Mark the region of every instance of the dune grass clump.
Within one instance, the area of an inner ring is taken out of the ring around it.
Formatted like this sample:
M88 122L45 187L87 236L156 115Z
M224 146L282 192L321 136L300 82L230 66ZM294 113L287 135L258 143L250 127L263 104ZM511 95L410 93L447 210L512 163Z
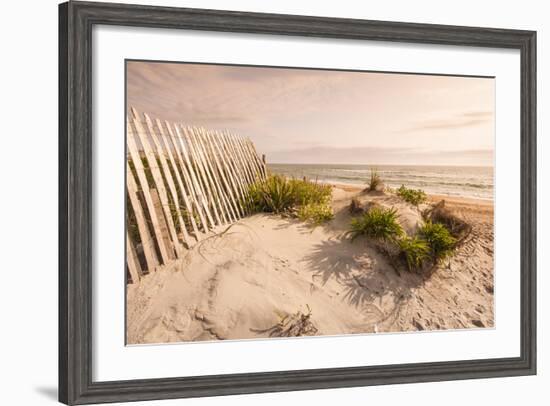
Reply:
M361 216L352 220L351 225L351 229L349 233L353 239L363 235L374 240L385 241L395 241L403 234L403 230L397 219L398 215L397 210L393 208L389 209L375 207L370 210Z
M313 182L308 180L292 179L287 179L288 183L292 186L295 205L321 204L325 204L330 202L332 194L332 189L330 185Z
M296 216L303 221L312 223L316 225L320 224L333 218L331 203L332 189L330 185L321 184L307 180L289 179L280 175L271 175L264 181L258 182L250 186L249 193L251 197L253 209L258 212L264 212L280 214L288 214Z
M314 225L321 225L321 224L331 220L334 218L334 214L330 205L319 203L312 203L300 206L299 206L297 211L297 215L300 220L311 223Z
M427 197L426 193L420 189L412 189L408 188L401 184L401 187L397 189L396 194L405 201L416 206L426 201Z
M357 215L362 214L366 211L365 210L363 206L359 200L355 197L353 198L352 198L348 209L350 214L353 215Z
M457 216L445 206L445 200L441 200L441 201L421 214L426 221L443 224L457 241L457 245L466 240L472 231L472 226L461 218Z
M348 233L354 239L360 236L365 236L373 241L379 250L387 256L398 274L400 266L405 266L409 272L425 272L434 269L440 261L452 254L457 246L457 240L446 226L440 223L434 223L428 220L423 224L415 235L409 236L405 233L398 221L398 214L395 208L387 209L375 206L360 216L352 219Z
M375 191L382 185L382 181L376 168L371 168L370 175L370 180L367 189L367 191Z
M282 213L292 208L294 204L295 197L294 195L293 184L289 183L285 177L278 175L270 175L265 181L252 184L249 189L249 194L250 194L253 206L256 211L265 212Z
M433 223L428 220L419 231L419 236L426 241L430 248L431 255L434 261L438 261L447 257L452 253L458 240L452 236L448 228L444 225L440 223Z
M399 248L400 254L404 260L409 271L415 271L421 268L428 259L430 259L430 247L427 241L416 236L410 237L405 236L397 241L397 245Z

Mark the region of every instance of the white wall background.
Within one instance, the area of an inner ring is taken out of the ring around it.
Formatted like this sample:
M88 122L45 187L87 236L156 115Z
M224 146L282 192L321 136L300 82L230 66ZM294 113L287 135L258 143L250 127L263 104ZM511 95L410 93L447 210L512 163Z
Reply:
M2 380L0 404L17 405L44 405L56 403L57 367L57 1L8 2L2 6L0 84L2 119L0 153L0 259L0 368ZM548 181L545 188L542 180L550 177L550 165L543 161L543 153L548 154L549 140L543 136L549 124L550 91L547 78L550 71L550 22L544 1L527 0L510 2L463 0L459 2L423 1L362 2L350 0L329 1L301 0L199 0L175 1L133 0L132 3L358 18L538 30L538 95L539 263L539 318L539 375L535 377L513 378L376 387L150 402L145 405L215 405L346 404L385 404L432 405L497 404L501 405L544 404L548 397L550 381L550 356L545 347L550 319L546 312L550 305L549 295L544 295L550 283L545 272L550 265L548 251L549 215L542 210L550 204Z

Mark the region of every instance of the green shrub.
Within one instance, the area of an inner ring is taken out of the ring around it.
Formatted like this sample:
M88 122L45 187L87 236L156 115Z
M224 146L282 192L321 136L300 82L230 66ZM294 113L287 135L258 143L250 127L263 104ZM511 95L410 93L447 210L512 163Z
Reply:
M297 213L298 218L302 221L311 223L315 225L319 225L325 222L329 221L334 218L332 208L329 204L317 203L311 203L299 207Z
M332 188L330 185L313 182L307 180L289 179L288 182L292 187L294 200L294 205L323 204L330 203L332 194Z
M262 182L258 182L250 186L249 193L255 210L265 212L282 213L292 208L295 202L295 198L293 188L293 184L289 183L285 177L278 175L272 175Z
M434 261L445 258L452 253L457 241L443 224L427 221L419 231L419 236L426 241L430 248L431 255Z
M353 239L361 235L364 235L375 240L390 241L394 241L403 234L403 230L397 220L397 210L393 208L391 209L383 209L378 207L374 207L361 216L352 220L350 233Z
M331 203L332 189L330 185L321 184L307 180L289 179L280 175L271 175L264 181L258 182L250 186L249 191L251 198L253 209L260 212L287 213L295 214L303 221L307 221L317 224L327 221L333 218Z
M398 240L397 244L409 270L412 271L421 268L425 261L430 258L430 247L427 241L421 239L416 236L412 238L405 236Z
M378 186L382 183L381 179L376 168L371 168L370 179L369 185L368 186L368 190L371 191L375 191Z
M397 195L407 202L416 206L426 201L427 197L425 192L419 189L416 190L407 188L402 184L401 187L396 191Z

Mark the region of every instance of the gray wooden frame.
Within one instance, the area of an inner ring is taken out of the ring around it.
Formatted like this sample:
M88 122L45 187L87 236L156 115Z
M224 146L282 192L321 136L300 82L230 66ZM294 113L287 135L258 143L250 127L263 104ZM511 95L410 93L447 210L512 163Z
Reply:
M59 5L59 401L69 404L79 404L237 394L449 380L526 375L536 374L536 32L527 31L313 17L98 3L70 2ZM92 239L92 75L92 28L94 24L251 33L401 42L519 49L521 56L521 351L519 358L509 358L325 369L123 381L96 382L92 380Z

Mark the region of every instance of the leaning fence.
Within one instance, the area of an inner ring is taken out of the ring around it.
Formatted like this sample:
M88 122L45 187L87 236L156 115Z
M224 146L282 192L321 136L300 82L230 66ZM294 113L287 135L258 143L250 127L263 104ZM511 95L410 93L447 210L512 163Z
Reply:
M152 272L182 256L209 233L215 232L220 227L237 221L251 212L249 186L266 177L265 160L260 158L251 140L225 131L214 131L151 118L148 114L141 114L132 108L127 117L127 161L126 172L127 188L126 249L128 282L137 282L144 274Z

